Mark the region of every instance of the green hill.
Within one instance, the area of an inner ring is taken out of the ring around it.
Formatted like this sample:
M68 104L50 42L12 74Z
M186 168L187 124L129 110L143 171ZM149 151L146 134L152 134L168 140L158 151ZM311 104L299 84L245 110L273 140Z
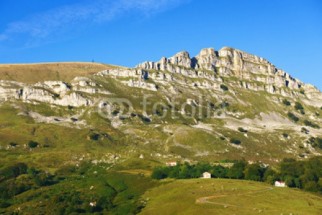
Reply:
M216 214L229 215L236 214L240 215L263 214L291 214L308 215L306 214L316 215L320 214L322 210L322 197L301 191L287 188L278 188L261 183L246 181L222 179L192 179L186 180L164 181L162 185L146 192L142 197L146 202L146 206L140 214L144 215L153 214Z

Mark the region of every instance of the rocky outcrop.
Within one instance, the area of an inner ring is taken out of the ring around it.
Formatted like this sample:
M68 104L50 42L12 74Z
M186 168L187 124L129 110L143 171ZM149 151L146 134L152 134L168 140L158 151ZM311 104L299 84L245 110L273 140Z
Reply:
M193 59L193 63L192 67L196 69L204 69L214 71L216 66L216 64L218 61L218 57L214 49L212 48L205 48L207 49L202 49L198 55L194 58Z
M66 106L75 106L73 107L87 106L93 103L90 99L86 98L81 94L71 90L71 85L63 82L57 81L46 81L42 83L38 83L34 85L29 85L22 83L7 81L0 81L0 99L5 101L13 99L17 99L21 100L25 102L42 102L55 105Z
M317 88L305 85L304 83L294 78L284 71L276 68L275 66L265 59L239 50L227 47L224 47L217 52L212 48L202 49L200 53L197 56L190 59L188 52L180 52L174 56L169 58L162 57L159 62L145 62L140 64L135 68L147 70L167 71L171 73L178 73L191 78L205 78L214 81L219 81L217 76L230 77L236 77L245 84L238 85L247 89L259 91L260 90L273 94L290 95L293 94L284 89L291 91L305 91L307 96L316 96L315 94L320 92ZM203 71L206 70L213 72L213 74Z

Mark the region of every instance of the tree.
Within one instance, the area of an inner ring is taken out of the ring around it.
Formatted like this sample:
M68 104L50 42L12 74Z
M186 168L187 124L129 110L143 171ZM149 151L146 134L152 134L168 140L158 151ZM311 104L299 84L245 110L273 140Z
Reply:
M220 165L216 165L218 166L214 166L211 171L210 171L213 177L220 178L226 178L227 176L228 169Z
M246 166L244 173L245 177L246 180L261 181L264 175L265 169L260 166L260 164L256 164L251 164Z
M151 177L152 177L152 178L160 180L161 179L167 178L167 175L164 168L160 167L156 168L153 170Z
M284 99L283 102L284 105L289 106L291 105L291 102L286 99Z
M228 178L237 179L243 179L244 177L244 171L247 164L244 160L240 161L236 161L232 167L228 170L227 175Z

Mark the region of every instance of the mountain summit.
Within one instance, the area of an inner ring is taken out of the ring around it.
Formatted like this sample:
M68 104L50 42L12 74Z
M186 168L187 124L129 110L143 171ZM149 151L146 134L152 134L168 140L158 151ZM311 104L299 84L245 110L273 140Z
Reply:
M306 96L310 98L314 98L315 102L310 101L310 104L314 104L319 107L322 106L322 98L319 90L315 87L309 84L305 84L299 80L294 78L283 70L277 68L271 63L265 59L239 50L227 47L225 47L216 52L213 48L208 48L202 49L196 57L191 58L188 52L184 51L178 53L172 57L168 58L163 57L159 62L145 62L138 65L137 68L141 68L145 70L168 71L185 75L185 76L198 77L202 78L206 77L213 81L222 82L222 77L234 77L238 78L239 83L236 83L236 87L240 87L256 91L265 91L274 94L279 94L285 96L297 96L304 91L306 91ZM214 73L210 76L206 75L205 71L210 71Z

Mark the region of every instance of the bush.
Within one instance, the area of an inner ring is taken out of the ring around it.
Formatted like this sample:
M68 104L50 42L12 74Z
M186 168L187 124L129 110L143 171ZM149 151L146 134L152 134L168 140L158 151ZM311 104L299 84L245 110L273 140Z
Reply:
M228 170L227 175L228 178L237 179L243 179L244 177L244 171L247 165L248 164L244 161L238 161L236 162L235 162L233 166Z
M89 135L90 140L97 141L99 140L100 136L100 134L94 133Z
M220 88L224 91L228 91L229 89L226 85L222 84L221 83Z
M239 127L238 130L239 131L243 133L247 133L249 131L241 127Z
M302 126L301 131L302 133L309 134L309 130L303 127Z
M284 133L281 135L285 138L288 138L290 136L286 133Z
M291 112L290 113L289 111L288 116L292 121L297 122L299 121L299 118Z
M295 105L295 109L298 110L304 110L304 108L302 104L298 102L296 102Z
M258 164L250 164L248 165L247 165L244 172L245 174L245 179L248 180L258 181L262 181L264 174L266 169L260 166L262 165Z
M28 168L26 164L24 163L19 163L8 166L0 170L0 182L4 180L10 179L12 178L16 178L18 176L27 172L27 168Z
M321 149L322 149L322 138L318 137L314 138L316 137L310 137L308 141L308 142L311 146L315 148L317 147Z
M283 102L284 105L289 106L291 105L291 102L286 99L284 99Z
M241 143L241 141L235 138L232 138L230 141L230 143L238 145L242 144Z
M29 148L35 148L40 144L38 142L34 141L29 141L28 144Z
M313 128L319 129L320 127L320 126L308 120L305 120L304 123L305 125Z
M166 172L166 169L161 167L157 168L155 168L152 173L151 177L154 179L160 180L161 179L167 178L168 176Z
M230 106L231 105L227 102L225 101L221 103L220 106L222 108L226 108Z

